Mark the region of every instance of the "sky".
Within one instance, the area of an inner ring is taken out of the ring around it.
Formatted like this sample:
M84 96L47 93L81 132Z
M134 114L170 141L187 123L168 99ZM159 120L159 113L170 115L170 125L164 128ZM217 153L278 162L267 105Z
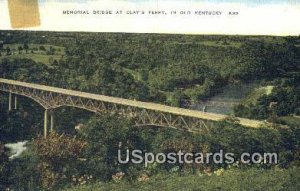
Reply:
M264 4L300 4L300 0L121 0L119 1L128 2L140 3L147 2L159 2L159 1L163 2L167 1L174 2L200 2L219 3L239 3L247 5L254 5L258 6ZM62 2L60 3L68 2L87 3L87 1L97 1L95 0L39 0L40 4L41 2L42 4L50 1L55 2Z
M227 2L234 3L250 4L254 5L271 4L283 4L288 3L293 4L298 3L299 5L299 0L203 0L207 2L225 3Z
M69 31L113 32L156 33L189 34L229 34L252 35L274 35L278 36L295 35L300 35L300 0L202 0L106 0L46 0L39 0L39 7L41 26L25 29L28 30ZM96 15L66 15L62 14L64 10L88 10L92 13L93 10L107 10L109 9L114 11L119 10L127 11L125 10L162 10L169 11L173 10L182 11L194 10L211 11L221 11L223 15L219 16L175 15L160 16L146 15ZM7 0L0 0L0 29L11 29L9 13L8 12ZM229 10L239 12L239 16L232 16L228 15Z

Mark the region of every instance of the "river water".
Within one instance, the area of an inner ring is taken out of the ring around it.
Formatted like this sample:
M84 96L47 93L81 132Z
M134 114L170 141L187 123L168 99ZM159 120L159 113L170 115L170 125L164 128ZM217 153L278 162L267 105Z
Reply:
M10 150L10 154L9 159L14 159L21 155L26 149L27 149L26 144L28 141L21 141L23 142L11 143L5 144L5 147L9 149Z
M208 99L211 102L217 101L218 102L223 102L224 104L211 105L209 104L207 105L204 100L188 103L183 103L183 107L196 110L203 111L205 110L207 112L220 114L229 115L234 113L233 108L244 99L255 89L260 87L260 83L258 82L254 82L250 83L245 83L231 84L224 87L217 93L212 97ZM235 102L234 106L230 103Z

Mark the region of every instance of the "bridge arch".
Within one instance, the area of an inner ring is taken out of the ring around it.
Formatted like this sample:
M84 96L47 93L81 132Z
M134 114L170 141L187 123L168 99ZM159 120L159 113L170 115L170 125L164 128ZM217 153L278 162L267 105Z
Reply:
M217 114L186 109L174 107L153 103L137 101L126 99L107 96L88 93L41 85L33 84L10 80L0 78L0 91L12 93L19 95L25 96L35 101L45 108L44 121L44 135L47 136L48 110L64 106L75 107L97 113L119 114L126 117L135 119L137 125L145 125L145 124L165 127L169 127L194 132L200 131L204 128L208 128L210 123L215 121L217 122L226 118L226 115ZM258 127L264 123L254 120L239 118L240 124L249 127Z

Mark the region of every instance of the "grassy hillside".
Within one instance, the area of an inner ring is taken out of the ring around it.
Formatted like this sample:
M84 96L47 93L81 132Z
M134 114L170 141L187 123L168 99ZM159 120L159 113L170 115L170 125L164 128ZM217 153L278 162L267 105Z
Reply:
M14 43L12 44L7 44L3 45L3 49L0 53L1 53L0 60L3 59L7 59L11 60L16 59L30 59L38 63L49 64L53 63L54 60L59 61L60 59L64 59L65 53L65 47L46 44L27 44L28 48L26 49L24 48L25 44Z
M300 127L300 117L298 116L282 116L284 117L280 117L278 120L278 122L282 123L283 124L291 126Z
M3 56L2 59L4 59L5 58L10 60L11 59L22 59L26 58L27 59L31 59L36 62L38 63L49 64L53 58L53 60L58 60L62 58L60 55L50 55L38 54L34 54L28 53L30 54L19 54L15 55Z
M272 88L273 90L274 86L263 86L258 88L257 88L252 91L244 98L243 103L243 104L248 105L252 104L256 104L257 100L263 96L266 95L270 95L272 92Z
M142 190L147 191L159 190L164 191L175 190L198 191L207 190L238 191L250 191L248 190L257 191L265 190L280 191L295 191L300 189L299 177L300 179L299 167L294 169L286 169L266 170L260 169L236 170L228 170L223 173L217 173L210 176L204 174L181 176L173 174L163 175L151 178L148 181L131 183L125 182L111 183L97 183L71 188L62 189L62 191L111 191L115 190L130 191L138 191Z

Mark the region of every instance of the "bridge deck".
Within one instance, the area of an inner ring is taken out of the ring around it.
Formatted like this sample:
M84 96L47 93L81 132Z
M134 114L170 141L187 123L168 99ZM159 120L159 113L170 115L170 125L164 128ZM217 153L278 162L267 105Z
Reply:
M89 93L71 90L60 88L42 85L11 80L0 78L0 83L20 86L30 88L61 94L80 97L89 99L98 100L106 102L129 106L140 108L168 113L172 113L172 114L191 117L208 120L215 121L219 121L229 116L225 115L217 114L213 113L209 113L195 110L186 109L159 104L147 102L137 101L127 99L108 96ZM242 118L237 118L240 120L240 124L244 126L256 128L264 124L262 121L248 119Z

